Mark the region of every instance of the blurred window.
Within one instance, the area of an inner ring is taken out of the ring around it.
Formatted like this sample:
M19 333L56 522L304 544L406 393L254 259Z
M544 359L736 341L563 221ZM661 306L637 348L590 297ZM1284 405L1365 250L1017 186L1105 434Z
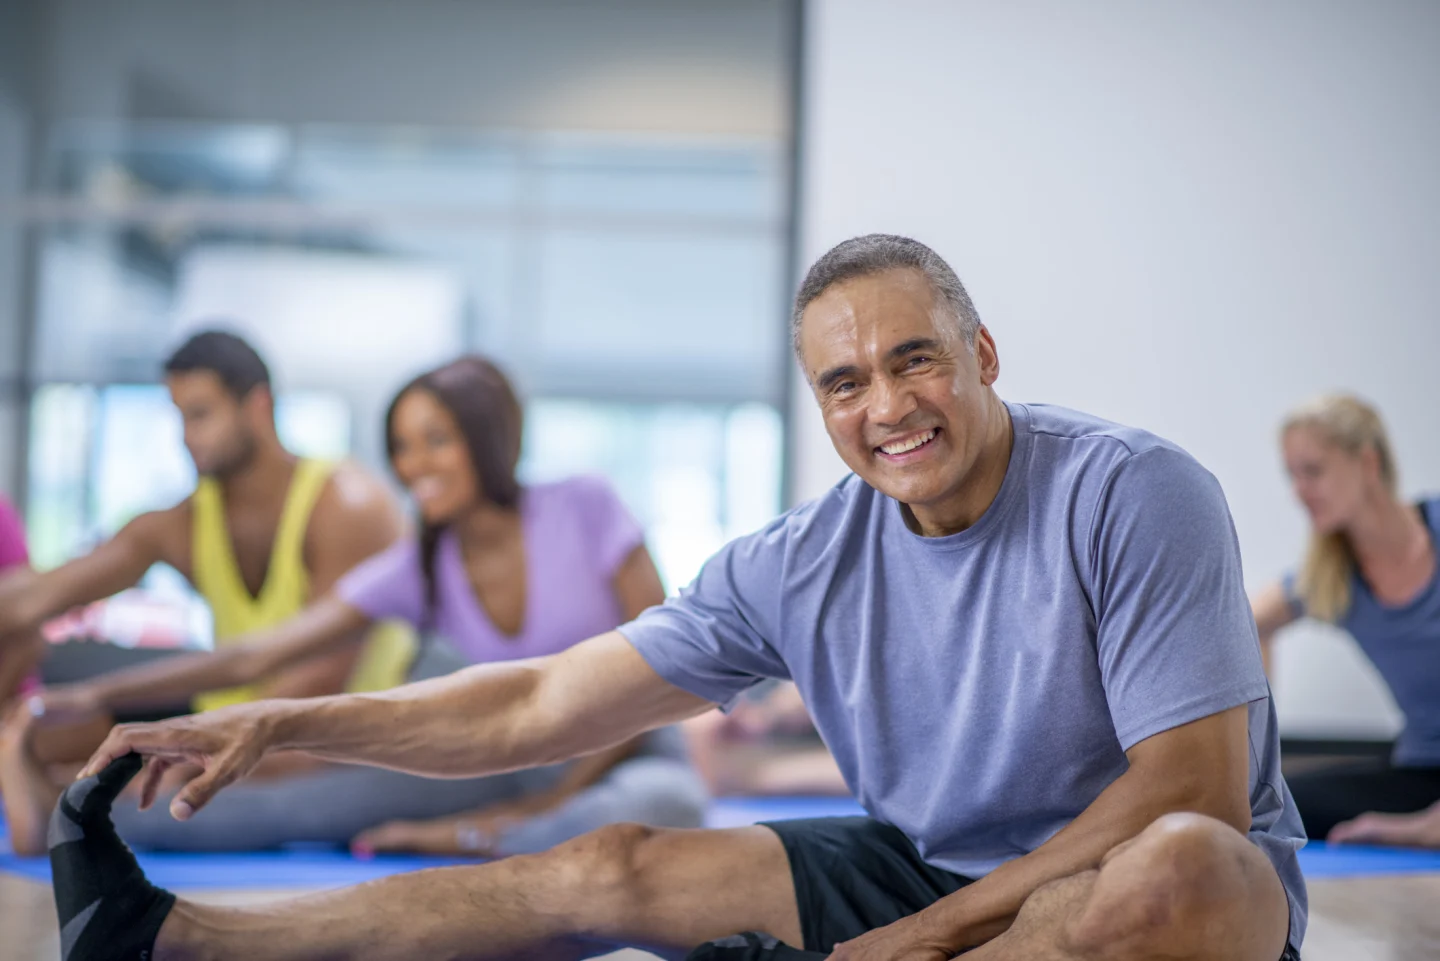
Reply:
M348 454L384 472L381 418L394 390L412 375L468 349L490 354L509 371L530 403L523 470L532 480L579 472L608 476L641 520L669 587L683 585L723 540L759 525L780 509L785 363L784 178L780 145L770 141L332 126L68 121L56 125L41 179L58 206L38 227L36 304L29 513L38 564L56 564L134 516L182 497L194 479L158 372L165 353L192 328L222 319L255 341L273 367L283 435L295 450L333 457Z

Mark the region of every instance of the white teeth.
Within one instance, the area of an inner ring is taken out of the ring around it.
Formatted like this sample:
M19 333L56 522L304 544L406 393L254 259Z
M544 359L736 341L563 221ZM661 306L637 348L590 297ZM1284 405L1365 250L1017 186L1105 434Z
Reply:
M936 430L932 429L909 440L881 446L881 450L890 455L897 455L905 453L924 445L934 438Z
M436 496L441 488L441 483L434 478L422 478L410 486L410 494L417 500L425 500Z

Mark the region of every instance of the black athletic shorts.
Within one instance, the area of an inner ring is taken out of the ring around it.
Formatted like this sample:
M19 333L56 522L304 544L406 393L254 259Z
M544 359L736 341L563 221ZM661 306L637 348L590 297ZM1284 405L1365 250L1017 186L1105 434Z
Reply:
M803 951L758 934L740 935L704 945L691 954L691 961L820 961L840 943L918 912L970 883L970 879L928 865L910 841L899 829L866 817L843 817L768 822L764 824L779 836L787 853L795 889L804 942ZM1280 961L1299 961L1299 954L1289 945Z

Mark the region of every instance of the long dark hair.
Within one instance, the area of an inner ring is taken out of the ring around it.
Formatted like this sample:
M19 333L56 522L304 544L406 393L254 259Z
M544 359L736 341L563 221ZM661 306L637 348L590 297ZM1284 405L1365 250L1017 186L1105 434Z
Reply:
M518 506L521 488L515 474L520 452L523 421L522 406L509 380L492 362L478 355L467 355L420 375L401 388L388 408L385 419L386 451L393 465L395 453L394 420L399 403L410 391L427 391L452 414L465 441L482 495L490 504L511 511ZM433 525L422 520L420 535L420 555L429 609L433 611L436 601L435 565L436 549L445 525Z

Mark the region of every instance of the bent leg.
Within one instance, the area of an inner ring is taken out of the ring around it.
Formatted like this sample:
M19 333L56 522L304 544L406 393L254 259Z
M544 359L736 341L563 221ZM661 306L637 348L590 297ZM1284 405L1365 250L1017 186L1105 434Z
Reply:
M37 752L35 744L35 722L33 716L22 706L11 713L0 732L0 800L3 804L12 850L19 856L38 856L46 851L46 827L61 791Z
M1290 922L1287 895L1269 859L1242 834L1218 820L1194 813L1163 816L1135 838L1111 850L1098 869L1058 880L1037 890L1026 903L1009 931L966 957L979 961L995 961L1029 955L1062 961L1145 961L1158 957L1196 961L1278 961L1285 952Z

